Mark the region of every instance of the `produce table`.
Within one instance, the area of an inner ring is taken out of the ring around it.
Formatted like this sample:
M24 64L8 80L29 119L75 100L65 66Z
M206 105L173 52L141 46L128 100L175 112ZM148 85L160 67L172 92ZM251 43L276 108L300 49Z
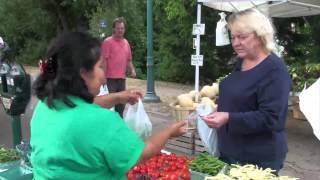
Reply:
M128 180L197 180L239 180L237 179L245 180L297 180L297 178L290 177L286 176L277 176L272 173L275 171L269 168L263 169L251 164L243 165L234 165L236 164L229 165L215 157L214 157L207 153L203 153L193 157L181 156L173 153L167 152L161 152L154 157L147 161L141 164L135 166L127 173Z

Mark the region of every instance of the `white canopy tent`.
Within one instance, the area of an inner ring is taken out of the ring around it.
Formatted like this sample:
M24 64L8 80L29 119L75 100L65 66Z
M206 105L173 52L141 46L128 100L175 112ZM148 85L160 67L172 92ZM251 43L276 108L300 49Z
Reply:
M199 93L199 66L203 66L203 57L200 53L200 35L204 35L204 29L205 25L201 23L201 8L202 4L209 7L222 11L233 12L239 11L251 8L256 8L267 14L271 17L285 18L292 17L296 17L316 15L320 14L320 0L198 0L197 11L197 22L193 26L193 34L197 36L194 39L194 49L196 49L196 54L191 56L191 64L195 66L195 91Z
M255 7L269 14L269 16L282 18L295 17L308 16L320 14L320 0L268 0L270 1L264 0L209 0L200 0L197 2L203 2L203 5L213 8L218 10L231 12L244 10L250 8Z

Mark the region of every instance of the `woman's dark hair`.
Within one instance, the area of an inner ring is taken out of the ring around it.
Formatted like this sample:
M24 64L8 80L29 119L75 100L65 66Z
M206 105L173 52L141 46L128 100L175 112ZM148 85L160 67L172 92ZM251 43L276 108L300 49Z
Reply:
M67 96L76 96L82 98L88 103L92 103L94 98L92 94L90 94L84 80L80 77L80 71L83 70L88 72L92 71L100 56L100 43L98 39L94 38L88 34L83 32L68 32L57 37L49 47L45 60L46 65L44 70L36 80L33 86L35 94L40 100L45 101L50 108L55 108L54 100L59 99L63 101L68 107L75 107L75 104Z

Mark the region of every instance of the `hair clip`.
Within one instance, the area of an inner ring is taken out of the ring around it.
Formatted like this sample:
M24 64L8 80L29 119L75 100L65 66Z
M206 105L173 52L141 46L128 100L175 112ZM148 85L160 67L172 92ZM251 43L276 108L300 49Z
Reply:
M38 64L40 71L41 74L43 74L47 72L48 68L48 60L47 59L41 60L41 58Z

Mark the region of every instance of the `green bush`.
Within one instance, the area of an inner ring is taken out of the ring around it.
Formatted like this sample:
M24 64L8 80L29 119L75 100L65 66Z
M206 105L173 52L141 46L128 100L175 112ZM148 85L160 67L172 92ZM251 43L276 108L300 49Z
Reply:
M308 64L304 65L298 64L294 64L289 66L289 71L292 81L292 91L295 92L301 92L305 86L307 87L314 83L319 77L320 79L320 64L316 63L318 64Z

